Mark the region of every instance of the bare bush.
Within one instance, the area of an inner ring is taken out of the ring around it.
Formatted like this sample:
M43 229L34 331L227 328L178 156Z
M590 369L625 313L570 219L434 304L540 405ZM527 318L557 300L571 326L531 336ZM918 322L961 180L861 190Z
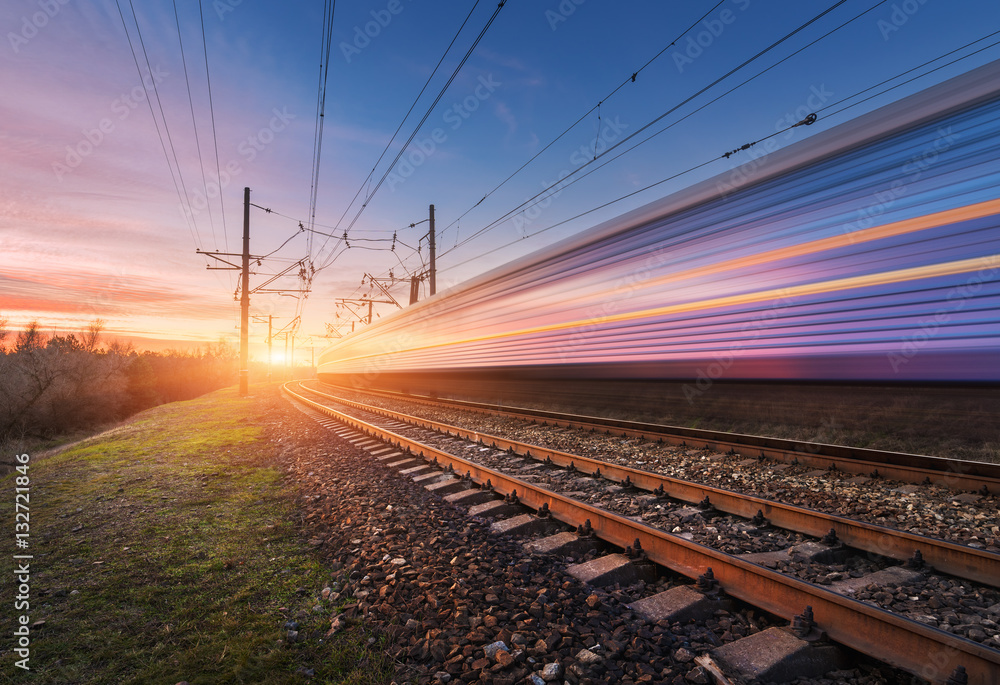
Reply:
M0 317L0 441L22 440L27 436L41 438L90 428L119 419L160 403L188 399L234 383L237 377L236 353L226 344L210 345L200 353L137 353L131 345L113 341L102 347L100 337L105 322L97 319L81 334L46 336L34 321L17 334L12 347L8 350L3 345L6 334L5 320Z

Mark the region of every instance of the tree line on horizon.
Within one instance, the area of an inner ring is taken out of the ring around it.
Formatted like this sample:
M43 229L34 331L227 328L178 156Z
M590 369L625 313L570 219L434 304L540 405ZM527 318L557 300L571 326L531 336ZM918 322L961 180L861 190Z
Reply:
M189 399L235 383L238 379L238 354L226 341L207 345L196 352L168 351L164 352L136 351L132 344L117 341L101 342L104 321L96 318L83 332L60 335L44 333L37 321L29 323L24 329L16 333L7 329L6 320L0 317L0 441L42 439L91 428L122 419L145 409L164 403Z

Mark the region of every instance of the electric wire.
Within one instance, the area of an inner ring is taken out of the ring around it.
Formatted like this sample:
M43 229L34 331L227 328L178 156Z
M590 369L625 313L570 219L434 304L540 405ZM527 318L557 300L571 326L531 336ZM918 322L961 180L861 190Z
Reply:
M550 226L525 237L531 237L550 230L603 208L673 179L680 175L696 170L722 158L727 158L736 153L747 150L760 143L784 132L794 127L812 123L815 119L815 112L808 118L793 125L752 142L734 150L723 154L719 157L715 157L703 163L640 189L605 203ZM971 42L961 47L944 54L881 82L833 103L817 111L818 112L828 109L838 104L845 102L873 89L892 81L934 62L942 59L959 51L993 36L1000 32L998 31ZM956 59L883 90L870 97L826 115L826 118L837 115L849 108L890 91L905 84L973 56L1000 43L998 42L986 46L969 54ZM520 241L519 239L446 268L438 270L441 273L501 250ZM405 272L409 273L401 259L396 255ZM877 5L864 12L859 17L878 6ZM813 41L811 45L818 41Z
M778 62L767 69L754 76L702 106L644 140L629 148L612 158L605 161L585 174L560 187L559 192L579 181L619 158L628 152L680 122L721 98L730 93L737 88L741 87L782 62ZM959 51L967 48L976 43L986 39L1000 32L996 31L984 37L971 42L954 50L948 52L924 63L911 68L875 85L865 89L817 110L814 114L818 114L835 105L846 101L852 99L860 94L906 75L929 64L944 58ZM941 69L986 50L1000 43L994 43L962 57L940 66L879 92L870 97L831 113L824 116L827 118L839 114L849 108L855 106L892 90ZM743 146L738 150L746 150L758 143L782 133L789 129L784 129L773 134L767 137ZM802 50L809 47L826 36L823 36L786 58L787 59ZM736 150L722 155L727 158ZM547 198L543 198L529 207L544 201ZM793 128L803 123L801 122L788 128ZM854 18L857 19L868 11ZM449 250L441 254L442 256L448 252ZM539 232L535 232L532 236Z
M134 21L139 42L150 77L150 81L160 114L166 137L177 171L178 180L183 191L185 203L189 197L183 177L183 174L165 115L157 87L156 79L152 77L153 72L144 43L132 0L129 0L129 4L132 11ZM192 214L192 220L197 233L197 221Z
M199 12L203 43L204 62L209 104L212 133L217 169L217 178L219 190L219 198L221 210L225 248L228 252L228 232L226 221L224 198L224 188L221 177L221 166L218 148L217 132L215 116L207 48L207 38L205 28L202 0L199 0Z
M354 224L367 205L368 202L388 175L388 170L373 191L370 189L371 177L378 165L384 157L386 153L412 111L430 83L431 80L448 54L478 5L479 0L476 0L476 2L443 54L415 100L400 123L386 147L383 151L369 175L361 185L353 198L338 222L336 227L330 227L337 230L350 208L367 184L369 188L369 192L363 205L348 228L352 228ZM393 163L388 169L391 170L418 131L440 99L467 59L495 18L504 4L505 0L502 0L490 20L464 58L430 108L416 128L408 141L403 147ZM331 238L336 238L338 246L342 240L343 241L347 234L346 230L341 238L330 234L326 234L315 230L315 205L313 204L310 215L309 248L309 253L312 254L312 244L311 240L313 232L326 236L317 252L322 253ZM344 252L334 253L327 262L314 269L313 276L331 265ZM392 252L396 255L397 259L401 261L399 256L394 250L396 240L394 231ZM320 110L318 119L323 116ZM314 160L315 164L318 165L318 160ZM300 227L302 226L300 221Z
M443 269L439 269L439 273L444 272L499 251L530 237L533 237L600 210L682 176L707 166L732 153L726 153L721 156L716 156L701 163L693 166L634 191L618 197L539 230L531 234L505 244ZM748 144L749 147L802 124L801 122Z
M701 164L686 170L662 180L658 181L643 188L639 190L629 193L626 195L615 199L581 213L575 216L548 227L537 232L525 237L531 237L538 234L569 222L603 208L649 189L677 177L679 175L693 171L719 159L716 157ZM840 26L817 39L800 49L773 65L772 65L763 71L740 84L740 85L735 87L740 87L744 85L750 81L756 78L785 61L791 57L799 53L803 50L813 45L820 40L828 36L835 31L839 29L860 17L870 12L879 6L884 4L884 0L883 2L879 2L874 5L860 14L856 16L852 19L846 22ZM895 85L888 89L882 91L860 101L846 106L839 109L826 115L826 117L834 116L841 113L845 110L863 103L888 91L906 84L914 80L922 77L929 73L933 73L933 72L955 63L969 57L973 55L966 55L950 62L948 64L942 65L924 74L921 74L901 83ZM704 92L709 88L714 85L718 83L722 80L727 77L758 57L785 40L786 40L796 33L797 33L810 24L814 22L824 15L828 13L844 2L838 2L820 15L816 17L806 24L800 27L784 38L760 53L759 53L749 60L735 69L729 72L727 75L716 81L708 87L697 93L692 98ZM833 107L844 102L861 94L895 79L899 78L900 75L892 77L892 78L870 87L853 95L843 99L830 104L816 111L820 112L831 109ZM750 147L781 133L788 129L783 129L783 130L757 140L752 143L743 146L721 156L727 157L734 153L748 149ZM630 138L648 128L653 124L660 120L671 112L676 110L676 106L675 108L662 115L649 124L648 124L631 136L628 137ZM456 244L451 248L442 253L441 252L442 256L450 252L458 247L467 243L468 242L468 238L459 242L456 237ZM485 256L494 252L498 250L518 242L519 241L514 241L504 246L495 249L488 252L483 255L479 255L472 259L477 259L480 257ZM404 271L408 271L403 261L398 254L395 254L396 257L402 267L403 267ZM606 161L596 168L600 168L604 166L604 164L609 163L615 159L619 158L623 153L617 155L610 160ZM975 53L971 53L974 55L996 45L996 43L977 50ZM440 271L442 271L451 269L462 264L464 264L473 260L471 259L449 267L448 268ZM527 162L515 172L515 174L529 164L535 157L531 158L533 159ZM642 142L645 142L667 129L662 129L662 130L651 136ZM993 34L990 34L984 38L982 38L972 42L974 43L988 38L998 32L994 32ZM936 61L943 58L943 56L934 59L928 62L925 62L923 66L931 62ZM945 54L948 55L953 54L959 50L963 49L962 47ZM735 88L728 91L719 97L722 97L732 92ZM448 226L446 230L457 223L458 219ZM632 147L624 152L628 152L638 146L638 144ZM555 184L547 189L543 193L560 184ZM903 73L908 73L920 67L916 67ZM600 156L604 158L607 153L612 150L609 150ZM695 111L699 111L708 105L704 105ZM714 98L709 104L718 100L720 98ZM669 128L679 122L675 122L666 128ZM582 121L587 115L586 115L575 123ZM594 111L593 108L587 113L588 115ZM342 251L335 256L338 257L344 252ZM470 237L474 237L480 233L478 232ZM482 200L472 207L478 206ZM593 173L596 169L585 174ZM627 141L622 140L619 145ZM800 122L795 125L800 125L804 122ZM631 79L624 82L626 83L630 82ZM370 175L368 180L367 178L366 181L370 181ZM564 130L564 134L560 134L560 137L565 134ZM521 208L517 207L514 211ZM508 181L513 175L507 179ZM471 207L466 213L472 209ZM565 179L559 182L562 183ZM504 217L500 220L502 220L507 217ZM399 157L397 155L397 162ZM529 200L525 202L530 202L530 198ZM967 48L968 46L962 46ZM684 117L690 116L690 114ZM567 131L571 129L571 126ZM404 145L404 151L406 148ZM376 191L378 188L376 185ZM461 215L465 217L465 214ZM537 194L535 197L538 198ZM618 147L617 145L613 147ZM363 189L364 184L362 184ZM597 105L600 106L600 103ZM485 199L485 195L483 199ZM422 255L421 258L422 261Z
M304 232L332 238L344 239L343 234L339 236L334 234L328 233L312 228L306 227L303 221L294 217L278 212L270 208L261 206L254 203L250 203L251 206L261 210L268 214L273 214L297 223L299 230L290 236L289 240ZM386 242L397 243L409 247L409 246L397 237L397 232L406 228L413 228L418 225L424 223L429 220L425 219L420 221L409 224L399 229L377 229L379 231L393 234L393 237L379 238L366 238L348 237L348 241L375 242ZM321 227L336 230L336 227L316 224ZM287 240L282 245L287 244Z
M652 126L740 70L747 66L845 3L848 0L839 0L832 5L757 53L698 91L674 105L651 121L612 145L606 150L593 159L585 162L555 183L550 185L488 224L440 255L442 256L500 225L510 217L527 207L531 207L533 202L557 186L564 188L573 183L566 183L567 179L577 175L598 160L603 159L615 150L647 130ZM835 31L887 1L881 0L874 6L833 30ZM697 111L753 79L749 79L701 107ZM662 133L664 129L643 140L641 144ZM813 41L810 45L833 33L830 31L822 37ZM637 145L626 150L627 153L639 145ZM625 153L621 153L611 159L616 159ZM766 70L757 74L754 78L766 72ZM683 118L690 117L693 112ZM801 48L795 54L806 48ZM767 69L773 68L776 64Z
M934 68L928 71L913 77L875 94L844 107L826 115L827 117L834 116L897 88L973 56L1000 44L999 41L984 46L968 54ZM984 40L1000 34L1000 29L978 39L919 65L845 98L829 104L817 111L821 112L854 98L861 94L885 84L918 69L958 52Z
M473 52L494 22L507 1L500 0L495 10L434 100L421 119L393 161L372 190L368 198L370 200L377 192L396 164L408 148L414 138L436 107ZM345 230L349 231L358 220L368 204L366 203L358 211Z
M441 231L442 235L465 216L517 175L593 113L595 110L599 110L602 104L612 97L628 84L636 82L637 76L648 67L686 34L694 28L726 0L721 0L689 26L644 64L565 129L517 169L489 191L471 207Z
M322 147L325 118L325 109L330 62L330 56L332 48L334 19L336 0L328 0L324 6L324 20L321 52L322 62L320 66L320 80L317 107L317 116L314 143L312 178L310 193L309 224L310 228L314 224L315 219L322 154ZM308 246L311 254L312 239L308 237Z
M367 184L369 191L366 195L366 203L370 199L370 186L372 177L384 157L431 82L446 57L449 53L478 6L480 0L476 0L472 8L453 37L419 92L400 122L395 131L376 161L373 167L344 211L337 223L338 228L343 221L350 209Z
M209 196L203 158L194 107L190 81L186 61L181 28L176 0L173 0L173 6L185 81L196 147L208 212L214 245L218 248L218 242L215 229L211 203L207 201Z
M616 198L515 240L439 270L439 274L479 259L511 246L525 239L536 236L657 186L683 175L704 167L723 158L727 158L736 152L747 150L764 141L798 126L810 124L805 119L798 123L742 146L736 150L730 151L639 189ZM996 31L882 81L817 110L818 113L854 98L873 89L893 81L1000 33ZM975 51L896 84L860 101L844 107L826 115L825 119L835 116L850 108L900 87L1000 44L1000 40Z
M281 213L268 208L261 208L271 213L284 218L295 222L299 224L304 224L305 220ZM391 233L395 230L403 230L401 229L355 229L355 233L359 232L370 233L381 233L379 232ZM337 230L338 226L317 223L313 225L319 228L324 228L332 230ZM414 224L409 225L411 228Z
M374 251L391 251L408 277L414 272L408 267L395 249L397 243L412 250L414 254L418 254L419 250L413 248L396 237L394 230L392 238L367 239L363 238L351 238L350 241L361 242L391 242L393 247L371 247L359 245L351 245L349 241L341 252L334 255L331 261L327 266L331 266L339 256L353 248ZM269 258L274 259L272 256L283 248L293 239L303 233L337 237L317 230L306 228L302 221L268 208L254 203L250 203L252 207L259 209L268 214L273 214L296 222L299 230L289 236L275 249L260 258L261 259ZM300 296L296 295L296 316L301 317L304 313L305 301L308 297L309 291ZM302 264L310 260L307 258L298 260L289 260L293 264ZM407 227L412 228L426 220L410 223ZM390 267L388 272L391 277L393 271ZM313 272L314 277L321 268Z
M615 203L659 185L679 176L690 172L714 162L716 157L697 166L674 175L645 187L645 188L635 191L623 197L610 201L576 216L537 232L525 237L531 237L540 233L546 231L573 220L581 217ZM717 83L726 78L733 73L762 55L778 45L816 21L826 14L833 10L838 6L844 2L842 1L843 2L838 2L805 24L804 24L797 29L788 34L783 38L769 47L759 53L746 62L730 72L718 80L690 98L688 100L692 99ZM449 253L452 251L465 244L487 230L494 227L507 218L508 218L511 213L515 212L533 199L536 199L540 195L555 187L557 185L561 185L565 180L564 178L557 183L550 186L534 197L530 199L514 210L495 222L495 225L487 226L485 230L481 229L465 239L460 241L456 237L456 243L450 248L439 254L439 257ZM634 82L636 75L650 64L658 57L662 55L670 46L669 44L655 56L651 59L639 70L630 77L624 81L603 100L605 100L630 82ZM866 14L885 2L885 0L881 0L881 1L872 6L868 9L853 18L842 24L834 30L829 32L820 38L815 40L805 47L810 46L834 32L845 26L858 18ZM554 140L542 150L542 152L557 141L558 139L562 137L570 130L577 125L593 112L593 111L599 107L601 103L598 103L572 125L568 128ZM676 110L677 107L674 108L651 122L631 136L628 137L630 138L646 129L653 124L654 124L672 111ZM500 185L506 182L529 164L542 153L540 152L530 159L510 176L506 179ZM471 208L468 210L445 229L446 230L457 223L461 218L484 200L490 194L494 191L491 191ZM754 142L743 147L743 150L755 144L772 137L788 129L783 129L783 130ZM670 45L674 44L677 40L688 32L691 28L688 28L677 37ZM463 264L486 255L478 255L478 256L459 264ZM503 246L502 247L506 247L519 241L514 241ZM801 125L802 122L800 122L788 128L793 128L796 126ZM439 270L439 272L449 270L454 267L448 267L447 269ZM804 47L792 54L798 54ZM783 63L786 60L792 55L781 60ZM634 146L625 151L629 151L638 146ZM490 254L496 251L495 249L485 254ZM598 168L603 167L607 162L601 164ZM613 159L617 159L619 155L608 161L613 161ZM772 68L782 62L778 63L768 69ZM622 143L626 142L628 139L627 137ZM590 171L586 176L594 172ZM498 185L494 190L498 189L500 186ZM740 84L741 86L749 81L745 81L744 84ZM710 13L714 7L708 11ZM572 181L570 184L574 183L576 181ZM697 25L696 21L693 26ZM544 197L543 199L538 202L544 201ZM758 77L761 74L757 74ZM441 232L443 235L444 231ZM561 193L562 188L560 188ZM503 248L496 248L501 249Z
M186 189L183 194L175 174L174 169L170 162L170 156L151 102L150 98L146 97L147 102L167 164L177 195L183 207L186 199ZM141 82L145 90L145 82L138 59L119 0L115 0L129 46ZM201 238L195 221L185 213L188 226L197 249L201 250Z
M311 212L314 184L317 162L317 142L320 136L322 97L323 99L323 79L325 59L324 54L326 39L327 14L329 9L329 2L325 1L324 8L320 46L320 54L317 87L316 110L314 120L314 136L311 165L310 184L310 198L306 221L309 221L309 216ZM312 252L311 235L307 238L307 251L311 256Z
M317 90L317 103L312 164L309 207L307 221L310 226L314 225L318 197L322 155L322 143L325 126L325 108L332 42L336 0L327 0L324 4L324 12L320 45L320 65ZM300 318L304 311L304 302L310 292L315 271L312 258L313 238L312 233L306 233L306 250L310 273L301 272L300 276L305 292L303 297L297 299L295 315ZM298 226L303 227L301 221Z

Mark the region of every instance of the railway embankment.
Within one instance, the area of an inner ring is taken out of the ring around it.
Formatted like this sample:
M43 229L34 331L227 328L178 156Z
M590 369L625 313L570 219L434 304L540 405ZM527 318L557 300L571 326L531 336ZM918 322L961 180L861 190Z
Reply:
M294 408L272 387L253 387L250 398L240 399L232 389L150 410L111 431L27 463L31 519L25 554L30 554L29 671L20 672L11 641L0 646L0 668L19 682L52 683L493 683L709 683L712 678L694 657L746 636L762 633L784 622L747 606L723 608L697 621L646 620L632 608L635 598L688 583L674 574L593 588L566 571L589 558L529 553L518 538L490 533L490 522L453 505ZM834 682L895 683L901 675L863 658L831 674ZM20 618L5 613L1 630L10 636ZM3 503L4 520L13 528L13 499ZM11 574L10 555L0 558L0 573Z
M393 670L378 639L360 622L351 623L334 641L306 637L329 632L330 618L343 604L320 595L331 582L331 570L305 536L297 506L298 487L285 468L299 447L280 424L288 408L273 386L260 386L247 398L238 398L234 389L225 389L194 400L164 405L141 413L116 428L48 455L28 454L24 470L5 475L0 503L9 553L0 556L0 574L9 579L19 566L27 566L25 599L15 604L4 582L4 611L0 612L0 681L23 683L206 683L387 682ZM28 523L17 530L28 534L15 539L15 522ZM29 496L15 501L16 486ZM24 623L26 635L11 637Z

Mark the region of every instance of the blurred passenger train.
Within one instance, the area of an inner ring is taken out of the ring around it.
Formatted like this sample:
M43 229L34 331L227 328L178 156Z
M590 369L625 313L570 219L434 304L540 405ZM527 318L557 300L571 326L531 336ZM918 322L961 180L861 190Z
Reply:
M505 377L891 382L1000 382L1000 62L995 62L906 98L643 207L396 312L336 342L321 354L318 371L322 380L351 383L419 376Z

